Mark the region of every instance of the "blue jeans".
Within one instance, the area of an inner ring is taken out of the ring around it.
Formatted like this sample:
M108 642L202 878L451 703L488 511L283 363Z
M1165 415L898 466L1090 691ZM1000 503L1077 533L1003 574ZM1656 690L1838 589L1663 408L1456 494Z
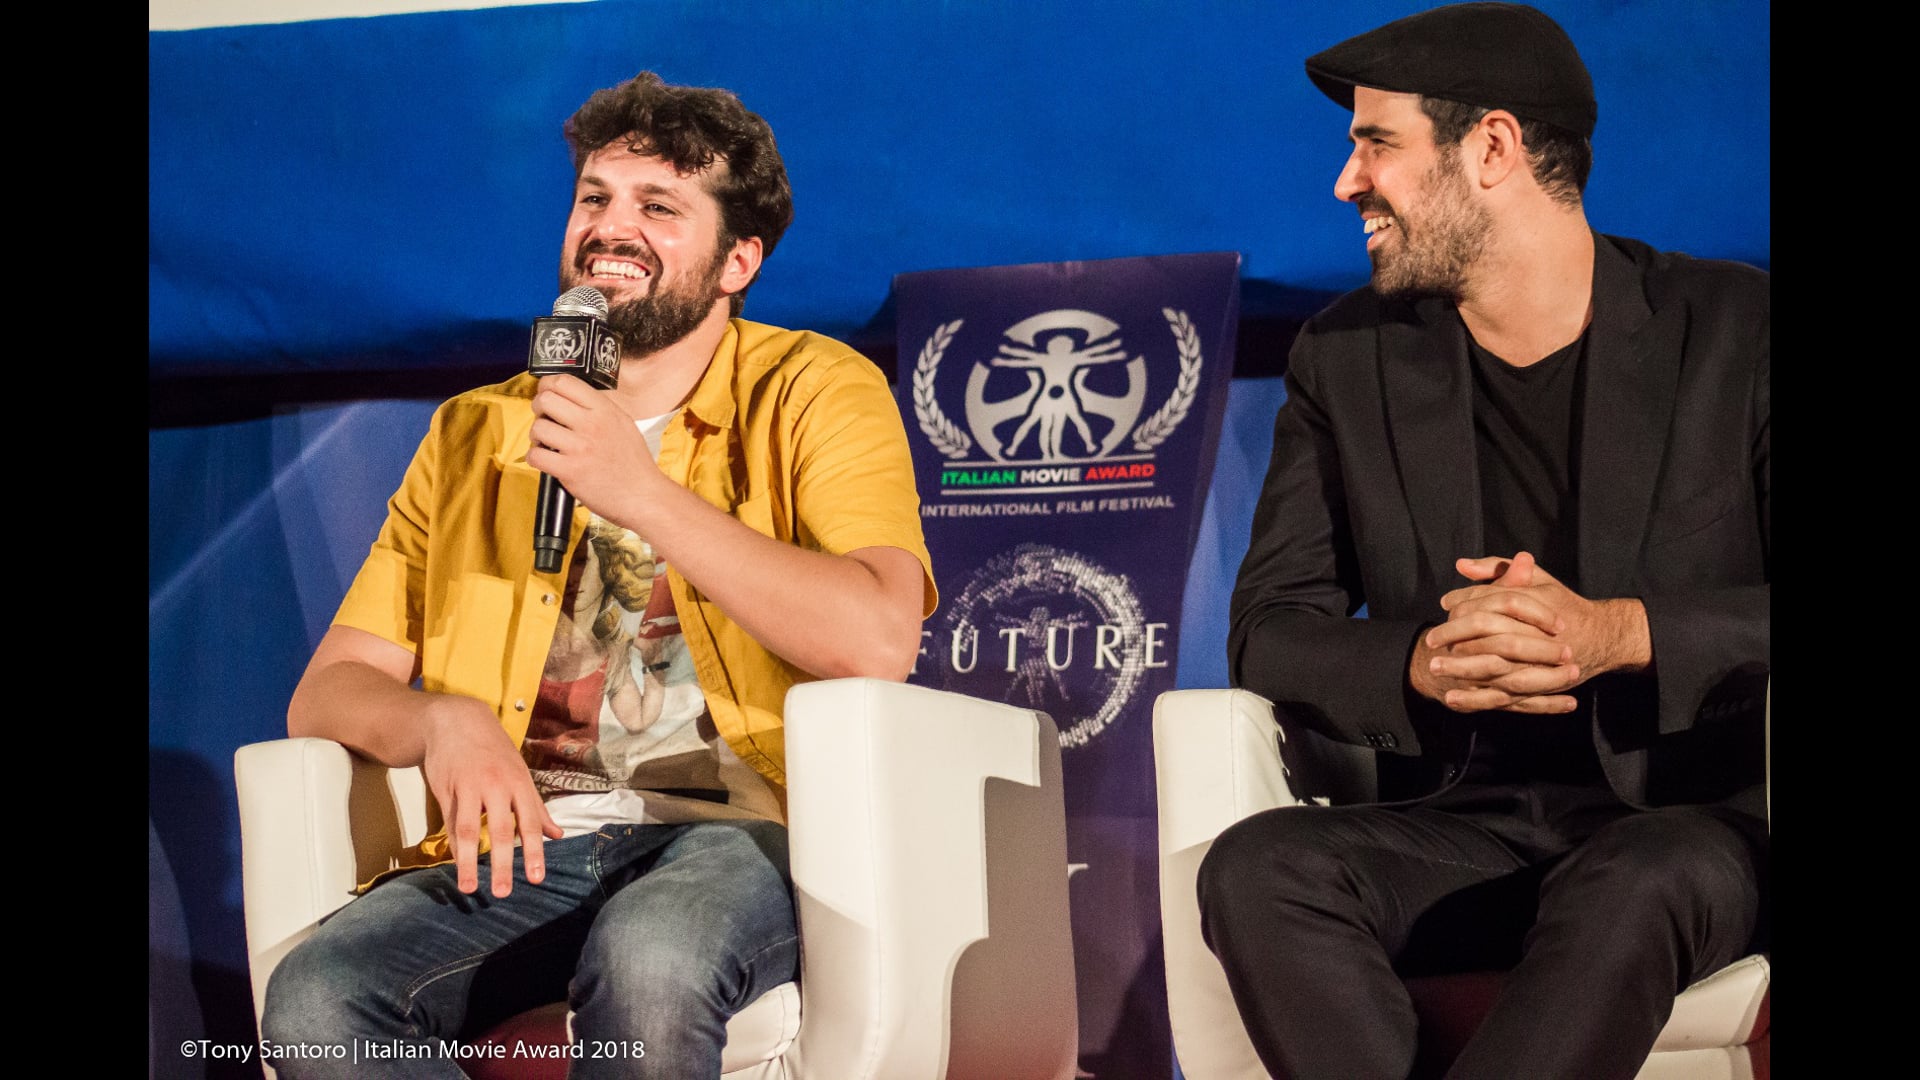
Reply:
M489 856L481 856L478 892L459 893L452 864L402 873L346 905L278 965L270 979L261 1036L275 1047L346 1047L345 1057L282 1057L267 1060L284 1077L460 1077L459 1058L443 1055L439 1043L471 1037L518 1011L565 999L572 1009L575 1042L622 1048L613 1055L572 1059L569 1076L718 1078L727 1020L766 991L797 976L798 946L784 826L758 820L666 825L618 825L545 845L547 872L542 885L528 884L519 851L514 852L514 888L505 899L490 895Z

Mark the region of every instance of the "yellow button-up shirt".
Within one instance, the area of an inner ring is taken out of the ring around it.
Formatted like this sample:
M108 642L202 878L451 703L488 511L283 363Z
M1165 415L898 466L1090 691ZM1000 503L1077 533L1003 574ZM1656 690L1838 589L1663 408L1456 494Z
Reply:
M422 690L470 696L492 705L517 746L524 737L563 601L567 568L542 574L533 567L532 539L539 473L526 463L536 379L525 374L459 395L440 406L389 507L389 515L333 622L371 632L419 656ZM786 543L837 555L872 545L902 548L920 559L925 577L923 617L933 611L937 597L920 521L911 457L898 409L881 371L854 350L830 338L734 319L689 401L664 431L658 463L665 474L755 530ZM669 565L668 581L683 633L717 730L735 752L782 792L785 784L782 708L789 687L813 677L768 651ZM443 833L428 839L419 852L430 860L450 857ZM579 506L572 522L569 551L580 542L590 513Z

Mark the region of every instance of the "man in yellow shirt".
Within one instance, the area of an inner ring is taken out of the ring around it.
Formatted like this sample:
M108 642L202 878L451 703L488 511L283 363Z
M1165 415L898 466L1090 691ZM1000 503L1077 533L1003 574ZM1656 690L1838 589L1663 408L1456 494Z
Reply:
M602 291L622 351L617 389L599 390L570 375L521 376L457 396L438 409L369 555L292 698L289 734L329 737L390 766L421 765L447 826L399 859L405 870L375 882L276 968L261 1033L275 1043L431 1043L473 1033L521 1009L566 997L576 1038L635 1051L573 1063L572 1075L716 1077L727 1018L797 972L797 939L787 871L781 705L793 683L826 676L906 677L936 598L903 426L883 375L842 343L737 319L745 293L792 218L790 187L769 127L727 91L669 86L645 73L593 95L565 125L578 179L560 259L560 287ZM579 502L561 569L537 571L531 546L539 474L554 476ZM431 1053L352 1063L352 1074L459 1075L452 1061ZM288 1060L283 1076L327 1076L340 1060Z

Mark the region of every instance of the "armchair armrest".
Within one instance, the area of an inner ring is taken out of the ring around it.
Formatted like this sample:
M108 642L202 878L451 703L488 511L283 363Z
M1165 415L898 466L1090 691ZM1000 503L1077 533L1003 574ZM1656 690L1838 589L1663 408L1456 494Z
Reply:
M1154 704L1153 733L1161 855L1209 843L1228 826L1257 812L1297 802L1278 748L1281 736L1270 702L1246 690L1184 690L1161 694Z
M804 684L790 691L786 707L790 848L802 945L801 1028L787 1060L796 1075L833 1077L1072 1078L1077 1052L1074 969L1069 924L1064 810L1058 730L1046 714L922 687L869 679L843 679Z
M310 934L320 920L350 901L354 887L388 868L392 854L424 837L430 821L429 799L418 769L392 769L356 756L336 742L317 738L288 738L246 745L235 752L235 771L241 830L243 905L256 1017L260 1014L269 977L282 958Z
M1298 803L1279 749L1282 736L1269 701L1245 690L1187 690L1164 693L1154 702L1153 733L1159 832L1160 895L1169 1013L1176 1054L1184 1074L1193 1078L1263 1080L1268 1076L1242 1026L1223 971L1202 939L1197 894L1197 870L1216 837L1230 825L1257 812Z

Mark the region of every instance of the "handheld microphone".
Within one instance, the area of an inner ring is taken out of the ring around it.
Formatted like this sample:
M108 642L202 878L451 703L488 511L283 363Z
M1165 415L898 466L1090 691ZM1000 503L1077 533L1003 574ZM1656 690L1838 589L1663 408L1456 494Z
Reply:
M609 306L601 291L585 286L568 290L555 301L552 315L534 320L528 356L528 372L534 375L573 374L600 389L610 390L617 386L620 354L617 337L605 322ZM542 572L556 572L563 566L576 499L559 482L544 472L540 477L533 541L536 569Z

